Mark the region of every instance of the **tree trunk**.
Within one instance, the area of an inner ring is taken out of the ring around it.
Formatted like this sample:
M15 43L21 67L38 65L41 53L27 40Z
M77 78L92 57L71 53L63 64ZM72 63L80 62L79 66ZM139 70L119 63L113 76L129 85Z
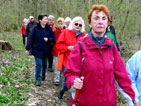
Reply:
M11 45L8 41L4 41L0 40L0 50L13 50L13 49Z

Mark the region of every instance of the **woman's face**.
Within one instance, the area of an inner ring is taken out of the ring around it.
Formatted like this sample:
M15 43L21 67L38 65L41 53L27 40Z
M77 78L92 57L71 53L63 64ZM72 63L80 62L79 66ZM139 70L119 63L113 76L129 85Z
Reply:
M104 12L103 11L96 13L96 12L95 10L92 14L91 19L91 23L89 25L91 29L92 27L92 32L95 36L99 36L100 37L104 36L104 34L108 25L108 18Z
M70 22L71 21L69 21L65 22L66 25L69 26Z
M45 26L47 23L47 17L45 15L42 20L40 20L41 25Z
M49 18L48 23L49 25L53 25L54 23L54 18L50 17L52 18Z
M28 24L28 20L24 22L24 24Z
M61 31L62 30L64 26L63 22L58 22L58 27Z
M76 32L80 31L82 28L82 22L79 20L78 20L74 22L72 26L73 26L73 30Z

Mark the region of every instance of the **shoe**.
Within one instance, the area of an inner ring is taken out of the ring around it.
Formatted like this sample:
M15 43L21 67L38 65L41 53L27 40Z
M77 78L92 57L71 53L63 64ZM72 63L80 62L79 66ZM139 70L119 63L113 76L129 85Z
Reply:
M36 81L35 84L36 86L40 86L41 84L41 82L40 81Z
M45 81L45 77L46 78L44 73L43 75L42 73L42 81Z
M60 82L59 83L58 81L53 83L57 86L61 85L60 84Z
M64 91L60 91L58 95L58 98L61 99L62 99L63 95L64 95Z
M53 72L53 69L52 68L48 68L49 73L50 72Z

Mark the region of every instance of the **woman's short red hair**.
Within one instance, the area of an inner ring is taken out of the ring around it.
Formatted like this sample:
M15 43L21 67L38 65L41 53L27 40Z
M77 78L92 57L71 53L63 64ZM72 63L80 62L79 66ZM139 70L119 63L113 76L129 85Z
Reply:
M96 11L96 13L101 12L101 11L105 13L105 14L108 18L108 22L109 24L111 19L110 16L110 12L108 8L104 5L92 5L92 6L89 11L88 16L88 22L90 25L91 21L91 17L93 12Z

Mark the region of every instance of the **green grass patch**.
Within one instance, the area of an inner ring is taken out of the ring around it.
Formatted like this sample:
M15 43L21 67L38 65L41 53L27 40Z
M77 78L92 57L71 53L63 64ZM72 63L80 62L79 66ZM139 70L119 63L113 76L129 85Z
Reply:
M31 91L30 84L33 84L33 78L31 78L29 67L30 63L30 61L29 57L25 55L25 47L23 46L22 37L20 34L20 32L3 32L5 33L0 33L0 40L4 40L10 42L10 43L14 49L15 50L9 51L2 51L0 50L0 87L0 106L26 106L26 103L24 103L28 100L28 96L27 93Z
M0 33L0 40L2 40L10 42L10 43L15 50L25 50L25 48L22 41L22 35L21 37L20 32L2 32L4 33Z
M0 106L26 106L25 101L28 100L28 96L26 94L29 92L30 88L30 84L34 83L33 82L32 78L30 78L29 68L29 64L30 62L28 56L25 55L24 51L10 51L12 52L6 51L2 51L0 55L1 59L0 64L0 98Z

